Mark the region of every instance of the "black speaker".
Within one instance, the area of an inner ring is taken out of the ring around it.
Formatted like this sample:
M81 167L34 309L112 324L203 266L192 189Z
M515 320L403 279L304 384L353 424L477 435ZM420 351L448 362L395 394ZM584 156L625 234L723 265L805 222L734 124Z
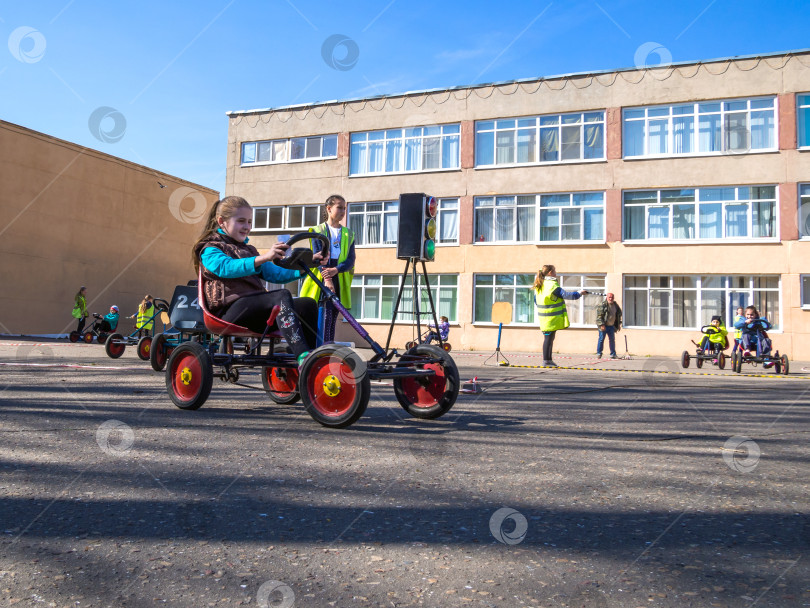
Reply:
M436 199L423 193L406 193L400 195L399 204L397 259L416 259L424 261L433 261L435 252L435 245L434 240L436 229L435 217L437 209Z

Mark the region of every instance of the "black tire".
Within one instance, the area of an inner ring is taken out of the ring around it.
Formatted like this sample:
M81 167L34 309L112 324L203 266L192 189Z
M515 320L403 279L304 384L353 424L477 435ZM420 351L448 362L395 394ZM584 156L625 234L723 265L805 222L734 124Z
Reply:
M421 364L417 362L415 366L418 369L434 369L436 375L424 378L406 377L396 377L393 382L395 394L401 406L412 416L423 419L432 419L439 418L450 410L456 401L460 387L458 369L452 357L441 348L428 345L418 345L405 353L400 360L396 367L414 366L413 361L423 358L436 359L438 363Z
M105 332L99 332L97 339L98 343L103 345L106 341L109 336L109 334Z
M162 332L153 337L149 357L150 364L153 370L159 372L163 371L167 362L169 353L166 344L166 337Z
M166 368L165 377L167 390L172 401L178 408L190 410L199 409L205 402L210 394L214 377L212 361L208 352L201 344L194 342L186 342L175 348L169 357Z
M789 374L789 360L787 355L782 355L780 358L780 363L777 364L777 369L781 366L781 372L784 376Z
M406 351L410 350L416 347L419 344L415 341L410 341L406 343L405 347Z
M697 358L696 356L696 367L700 369L701 368L702 368L704 360L702 357L698 356Z
M153 340L152 336L144 336L139 339L137 346L137 354L140 359L144 361L150 361L150 353Z
M449 352L453 349L452 348L451 344L444 342L443 344L442 342L442 347L445 352Z
M742 368L742 354L740 351L736 351L733 356L732 366L732 370L736 373L740 373Z
M720 353L719 351L717 358L717 362L719 369L723 370L725 368L726 360L726 354L721 351Z
M345 428L357 421L366 410L370 395L370 381L364 360L352 349L334 344L326 344L310 352L299 369L299 391L305 408L312 418L323 425L332 428Z
M116 359L121 357L124 353L127 345L124 342L124 337L118 333L114 333L109 336L105 343L105 353L111 358Z
M681 364L684 369L688 368L690 363L690 355L687 351L683 351L681 358Z
M69 337L69 342L74 343L78 342L81 338L81 334L77 331L76 332L75 330L70 332Z
M86 332L82 337L83 341L88 344L92 344L94 335L90 332Z
M283 405L291 404L300 400L300 393L298 389L299 370L295 368L265 367L262 370L262 383L268 397L276 403Z

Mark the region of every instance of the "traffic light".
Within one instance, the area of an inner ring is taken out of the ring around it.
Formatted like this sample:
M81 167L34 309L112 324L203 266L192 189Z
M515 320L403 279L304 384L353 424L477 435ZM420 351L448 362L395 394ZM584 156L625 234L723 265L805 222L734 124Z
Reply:
M423 261L433 261L435 254L436 218L438 203L434 197L421 193L400 194L399 207L399 216L397 254L397 259L417 259Z

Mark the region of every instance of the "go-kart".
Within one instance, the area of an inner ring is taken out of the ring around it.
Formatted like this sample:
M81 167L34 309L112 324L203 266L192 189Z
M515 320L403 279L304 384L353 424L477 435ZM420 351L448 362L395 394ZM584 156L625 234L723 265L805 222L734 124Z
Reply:
M141 336L138 328L130 334L125 336L120 333L112 333L107 339L105 345L105 352L111 358L120 358L124 353L127 346L133 346L137 345L137 354L140 359L146 361L150 360L150 352L153 339L151 336ZM159 316L162 320L161 313L169 311L169 304L165 300L158 298L153 299L154 313L142 323L147 326ZM164 331L166 326L164 322Z
M434 341L438 343L438 346L447 352L450 352L452 348L451 344L442 339L440 333L436 331L434 327L430 327L421 337L419 341L411 341L407 342L405 348L410 350L419 344L426 345L431 345Z
M741 372L743 363L755 365L762 364L765 369L773 368L776 374L781 374L788 375L789 371L789 360L787 355L780 355L778 351L773 352L770 346L770 339L763 334L773 326L765 319L754 319L745 324L747 328L756 332L757 341L755 353L746 354L742 349L736 350L731 356L732 370L737 373ZM763 349L763 341L766 341L767 346Z
M311 248L290 248L287 256L275 262L279 267L302 270L314 281L351 326L369 345L374 354L367 362L354 350L342 345L327 343L311 351L299 367L293 354L276 351L276 343L281 334L273 331L278 306L270 312L265 329L261 334L218 318L209 311L205 302L203 278L200 271L197 289L206 327L209 332L221 338L218 345L211 343L206 346L196 341L185 342L173 349L166 367L166 387L172 402L179 408L193 410L200 408L210 395L214 377L237 384L241 368L260 368L265 393L276 403L291 404L301 399L306 410L314 420L327 427L342 428L350 426L362 416L368 405L371 380L387 379L392 381L397 400L408 413L418 418L435 419L447 413L455 403L460 387L457 367L448 353L432 345L416 345L400 356L395 349L388 352L376 343L311 269L316 266ZM328 237L312 232L295 234L287 243L290 247L298 242L311 239L320 241L324 251L329 249ZM250 338L248 352L237 354L231 346L235 338ZM262 344L269 338L268 352L262 353Z
M103 316L97 313L91 313L95 321L81 332L75 331L70 332L69 339L72 344L81 341L90 344L93 342L94 336L97 340L98 344L104 344L109 335L108 331L103 329Z
M702 368L704 361L709 361L721 369L725 369L726 357L724 351L728 346L726 339L725 345L708 341L708 349L701 348L701 345L693 341L696 347L696 351L694 355L690 355L688 351L683 351L681 358L681 364L684 369L688 368L690 364L690 359L694 357L697 368ZM720 333L717 327L710 324L702 327L701 332L707 337Z

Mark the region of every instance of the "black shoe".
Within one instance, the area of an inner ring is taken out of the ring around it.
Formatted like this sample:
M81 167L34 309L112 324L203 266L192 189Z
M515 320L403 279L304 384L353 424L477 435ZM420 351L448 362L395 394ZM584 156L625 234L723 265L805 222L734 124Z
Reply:
M543 363L544 367L551 367L555 368L559 366L551 360L545 360Z

